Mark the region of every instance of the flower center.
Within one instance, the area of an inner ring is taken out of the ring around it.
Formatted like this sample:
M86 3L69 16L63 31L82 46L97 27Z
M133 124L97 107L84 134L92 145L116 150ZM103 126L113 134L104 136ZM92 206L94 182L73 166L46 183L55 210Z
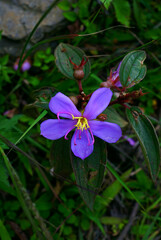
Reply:
M88 122L88 120L86 118L82 117L77 117L71 116L73 117L73 121L75 119L79 119L77 120L77 124L74 126L78 127L76 128L83 131L84 129L87 130L87 128L90 128Z

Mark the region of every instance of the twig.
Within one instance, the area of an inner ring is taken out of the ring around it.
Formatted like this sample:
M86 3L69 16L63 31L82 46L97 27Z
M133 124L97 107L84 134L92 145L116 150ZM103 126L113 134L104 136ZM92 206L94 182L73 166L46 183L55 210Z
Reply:
M124 240L133 223L135 219L135 217L137 213L139 208L139 204L137 203L135 203L134 207L130 216L128 224L126 225L120 235L117 240Z

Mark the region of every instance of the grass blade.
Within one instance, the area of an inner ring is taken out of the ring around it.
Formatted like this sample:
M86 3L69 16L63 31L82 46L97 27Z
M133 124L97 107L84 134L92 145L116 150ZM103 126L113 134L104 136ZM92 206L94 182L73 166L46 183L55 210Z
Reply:
M144 209L144 208L138 199L132 192L126 184L126 183L122 181L122 180L117 173L109 163L107 161L106 167L107 165L108 170L110 170L110 171L121 184L133 198L134 199L137 201L140 206L140 207Z
M22 133L24 134L19 138L15 144L16 146L22 139L22 137L23 139L25 135L39 122L47 113L47 112L45 109L37 118L33 123L25 132L26 133Z

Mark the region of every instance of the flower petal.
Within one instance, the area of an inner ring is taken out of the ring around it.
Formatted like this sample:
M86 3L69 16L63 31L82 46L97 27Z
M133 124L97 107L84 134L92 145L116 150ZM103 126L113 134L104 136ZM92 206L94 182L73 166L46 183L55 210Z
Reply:
M115 84L116 87L122 87L121 83L119 79L119 72L115 71L116 72L113 72L111 81L112 79L113 83L117 78L117 80Z
M41 123L40 129L41 131L41 135L42 135L46 138L51 140L55 140L60 138L64 136L70 129L72 130L75 126L73 125L75 125L77 121L75 120L69 120L59 119L61 120L53 119L49 119Z
M97 121L89 121L89 125L93 134L94 135L100 138L109 143L113 143L117 142L122 135L122 133L121 129L117 124L113 123Z
M72 151L74 154L76 156L82 159L83 160L87 157L93 152L93 148L92 139L90 133L86 130L82 131L76 130L71 140L71 147ZM80 139L80 135L81 133L81 137ZM90 141L90 146L89 144Z
M112 95L113 94L111 90L107 88L101 88L97 90L96 90L92 95L85 109L83 116L88 119L94 119L101 113L105 110L109 103L111 99Z
M49 103L49 107L52 112L56 114L58 114L60 112L59 116L60 115L62 117L68 118L72 119L72 115L70 114L72 114L76 117L82 116L81 115L81 114L77 109L73 102L68 97L63 94L59 92L60 93L58 93L53 97L51 99Z

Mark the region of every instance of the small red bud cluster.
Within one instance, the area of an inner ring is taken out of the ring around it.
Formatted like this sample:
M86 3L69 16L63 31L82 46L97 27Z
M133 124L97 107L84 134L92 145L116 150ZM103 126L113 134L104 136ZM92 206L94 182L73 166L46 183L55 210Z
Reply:
M132 99L136 99L140 97L141 96L143 96L148 93L143 93L141 89L139 90L137 90L130 93L121 93L119 97L110 103L109 105L118 104L116 103L123 105L126 103L130 103L134 100Z
M107 115L102 113L103 114L98 115L97 118L97 119L101 121L105 121L107 119Z

